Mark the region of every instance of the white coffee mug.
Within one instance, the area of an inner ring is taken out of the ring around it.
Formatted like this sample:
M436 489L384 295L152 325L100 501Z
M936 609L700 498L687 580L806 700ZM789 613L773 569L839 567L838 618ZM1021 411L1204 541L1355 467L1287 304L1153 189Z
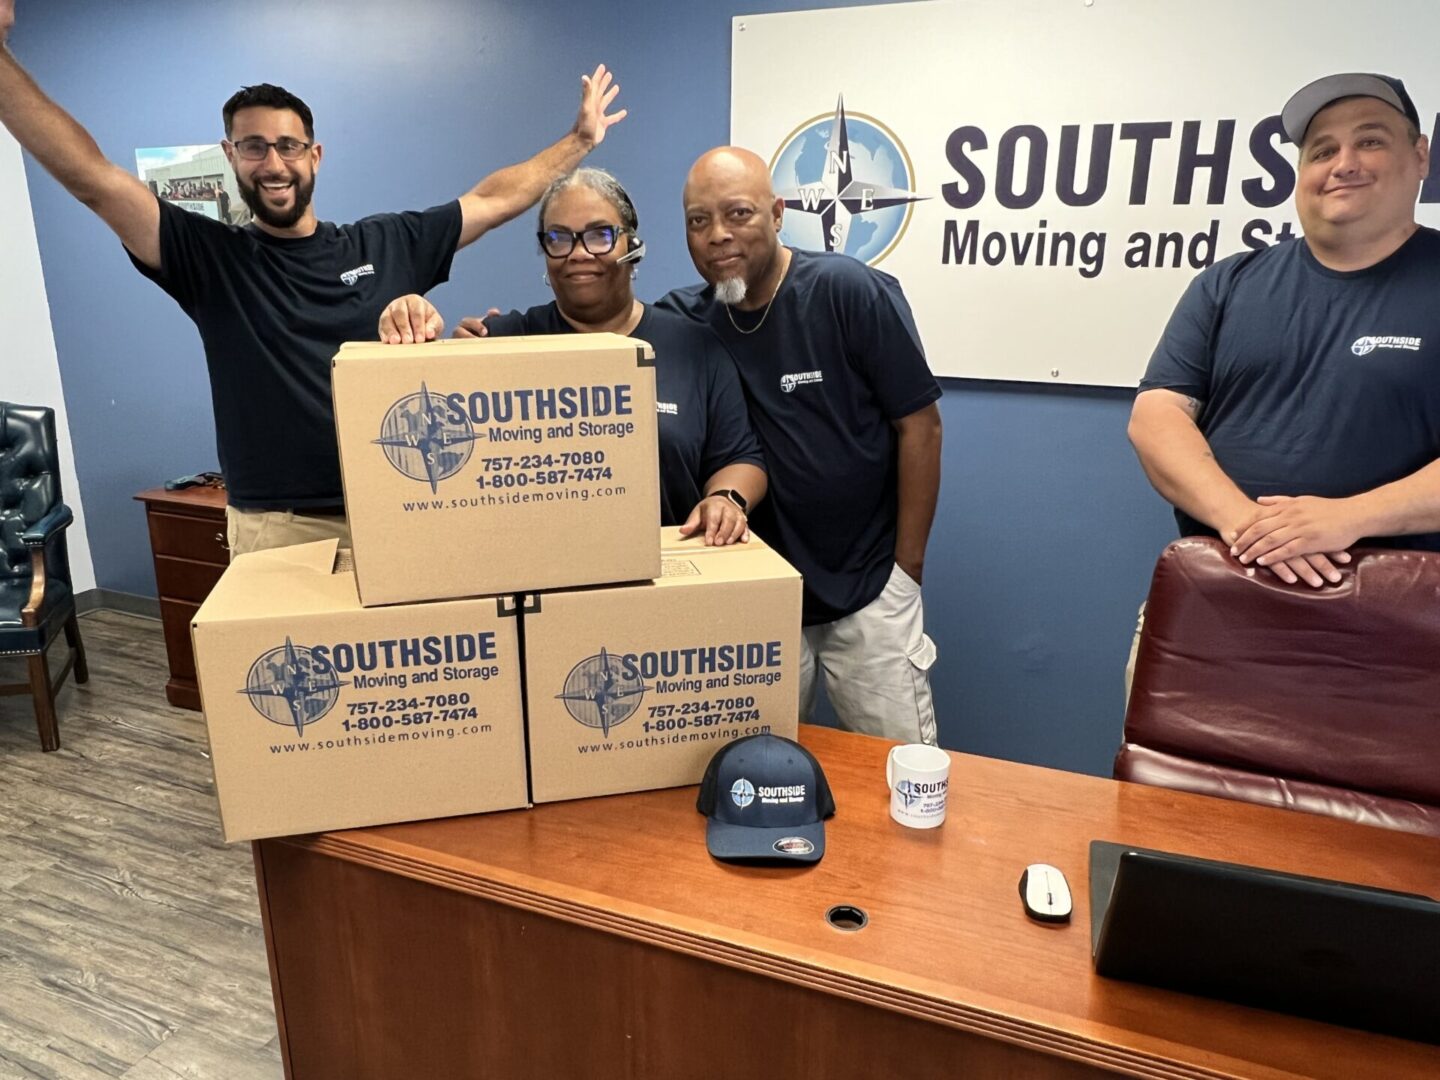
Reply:
M890 816L897 822L908 827L922 829L935 828L942 824L946 816L950 757L943 749L927 744L907 744L892 748L886 760L886 779L891 792Z

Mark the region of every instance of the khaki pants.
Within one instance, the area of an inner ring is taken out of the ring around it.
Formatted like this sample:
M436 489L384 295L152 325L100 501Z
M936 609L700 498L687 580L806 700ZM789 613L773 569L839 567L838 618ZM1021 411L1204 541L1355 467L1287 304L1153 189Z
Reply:
M828 697L843 729L910 743L937 743L937 729L928 671L937 657L934 643L923 631L923 608L920 586L896 564L882 594L860 611L830 623L807 627L803 630L800 694L800 719L808 723L814 708L818 671L823 671Z
M344 515L311 515L293 511L274 511L250 510L226 506L227 541L231 557L256 551L335 538L340 540L340 548L349 548L351 544L348 522Z

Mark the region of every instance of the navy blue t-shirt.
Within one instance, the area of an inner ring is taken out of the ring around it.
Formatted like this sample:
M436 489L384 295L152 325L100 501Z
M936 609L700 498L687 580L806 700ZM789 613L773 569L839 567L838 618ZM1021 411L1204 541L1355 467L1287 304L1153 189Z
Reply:
M1339 272L1320 265L1303 239L1225 258L1195 278L1177 306L1149 364L1139 389L1167 388L1203 402L1197 421L1223 471L1251 498L1269 494L1347 497L1407 476L1440 456L1440 232L1422 227L1390 257L1361 271ZM1367 538L1361 542L1440 551L1440 533L1390 538ZM1181 535L1215 535L1214 530L1176 510Z
M845 255L791 250L791 264L768 313L729 310L715 300L713 287L697 286L674 291L659 303L713 326L733 355L769 469L770 495L752 518L753 528L803 573L805 624L830 622L859 610L881 594L894 566L897 516L897 438L892 423L938 400L941 391L928 366L911 312L897 279Z
M461 215L458 201L420 212L376 215L346 226L322 221L313 235L298 239L272 237L255 227L233 227L160 200L161 270L150 269L131 256L137 268L174 298L199 329L210 374L219 460L231 505L254 509L340 509L343 499L331 393L331 361L342 342L375 340L380 313L391 299L409 293L422 293L447 280L460 233Z
M711 332L693 322L647 305L631 336L649 343L655 353L662 525L681 525L703 496L705 481L719 469L737 463L766 468L759 444L751 428L743 396L731 358ZM485 319L490 336L538 335L575 332L553 302L521 312L517 310Z

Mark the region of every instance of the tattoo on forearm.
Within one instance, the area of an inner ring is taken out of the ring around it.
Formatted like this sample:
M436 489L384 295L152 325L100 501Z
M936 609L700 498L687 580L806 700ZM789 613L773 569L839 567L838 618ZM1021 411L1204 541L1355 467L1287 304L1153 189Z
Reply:
M1193 419L1197 417L1203 405L1202 401L1192 396L1186 396L1184 408L1188 415Z

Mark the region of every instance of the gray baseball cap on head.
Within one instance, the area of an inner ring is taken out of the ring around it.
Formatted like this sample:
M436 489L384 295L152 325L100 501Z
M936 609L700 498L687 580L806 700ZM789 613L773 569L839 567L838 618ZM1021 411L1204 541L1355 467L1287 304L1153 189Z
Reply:
M1375 73L1343 73L1325 76L1310 83L1292 95L1282 110L1282 125L1287 136L1296 146L1301 145L1313 117L1330 104L1343 98L1360 96L1378 99L1399 111L1419 130L1420 124L1417 109L1400 79Z

